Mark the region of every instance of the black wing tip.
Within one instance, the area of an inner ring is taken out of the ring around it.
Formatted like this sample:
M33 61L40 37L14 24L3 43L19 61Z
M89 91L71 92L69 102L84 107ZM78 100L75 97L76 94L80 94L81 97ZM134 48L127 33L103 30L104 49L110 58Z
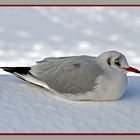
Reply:
M7 72L13 73L26 74L24 75L28 74L31 68L29 67L0 67L2 69Z

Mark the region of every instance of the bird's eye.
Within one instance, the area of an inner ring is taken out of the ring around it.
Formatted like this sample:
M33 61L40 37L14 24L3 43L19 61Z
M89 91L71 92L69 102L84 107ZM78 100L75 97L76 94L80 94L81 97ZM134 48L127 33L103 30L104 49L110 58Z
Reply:
M121 66L120 65L119 61L115 61L115 63L117 66Z

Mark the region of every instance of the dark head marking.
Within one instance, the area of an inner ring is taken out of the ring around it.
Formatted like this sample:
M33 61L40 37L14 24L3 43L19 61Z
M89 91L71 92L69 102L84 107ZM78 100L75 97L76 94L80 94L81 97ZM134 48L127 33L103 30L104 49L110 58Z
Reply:
M107 59L107 60L108 65L112 65L111 64L110 60L111 62L111 57Z

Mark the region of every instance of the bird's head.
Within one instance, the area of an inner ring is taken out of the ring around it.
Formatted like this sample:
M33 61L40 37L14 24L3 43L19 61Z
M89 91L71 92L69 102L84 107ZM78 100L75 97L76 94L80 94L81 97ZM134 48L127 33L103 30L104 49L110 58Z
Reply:
M99 61L101 61L105 63L106 65L107 66L108 66L113 69L117 71L119 71L125 73L129 72L140 73L140 71L137 69L129 66L126 58L124 55L116 51L110 51L103 53L99 56L97 57Z

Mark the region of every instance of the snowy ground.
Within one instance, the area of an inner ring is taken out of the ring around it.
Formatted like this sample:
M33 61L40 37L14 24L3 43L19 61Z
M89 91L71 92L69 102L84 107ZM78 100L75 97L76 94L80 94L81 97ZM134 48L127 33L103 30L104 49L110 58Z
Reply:
M45 57L52 56L85 55L98 55L102 52L109 50L116 50L124 53L127 58L130 65L140 69L140 46L139 48L140 40L140 7L121 7L123 8L115 7L79 7L75 8L69 7L51 7L41 8L37 7L31 8L13 8L0 7L0 66L26 66L35 64L35 62ZM140 121L139 123L140 109L139 107L140 103L140 81L138 76L129 77L130 83L125 94L121 100L112 102L71 102L58 99L51 96L49 92L39 87L34 86L9 75L0 75L0 132L70 132L140 132ZM2 71L0 71L1 74L6 74Z
M1 112L0 119L0 132L140 132L140 124L139 120L140 112L139 102L140 96L140 77L129 77L129 85L128 89L122 99L118 101L99 102L95 101L91 102L81 102L69 101L65 100L52 96L49 92L44 89L25 82L13 76L5 75L0 75L0 111Z

